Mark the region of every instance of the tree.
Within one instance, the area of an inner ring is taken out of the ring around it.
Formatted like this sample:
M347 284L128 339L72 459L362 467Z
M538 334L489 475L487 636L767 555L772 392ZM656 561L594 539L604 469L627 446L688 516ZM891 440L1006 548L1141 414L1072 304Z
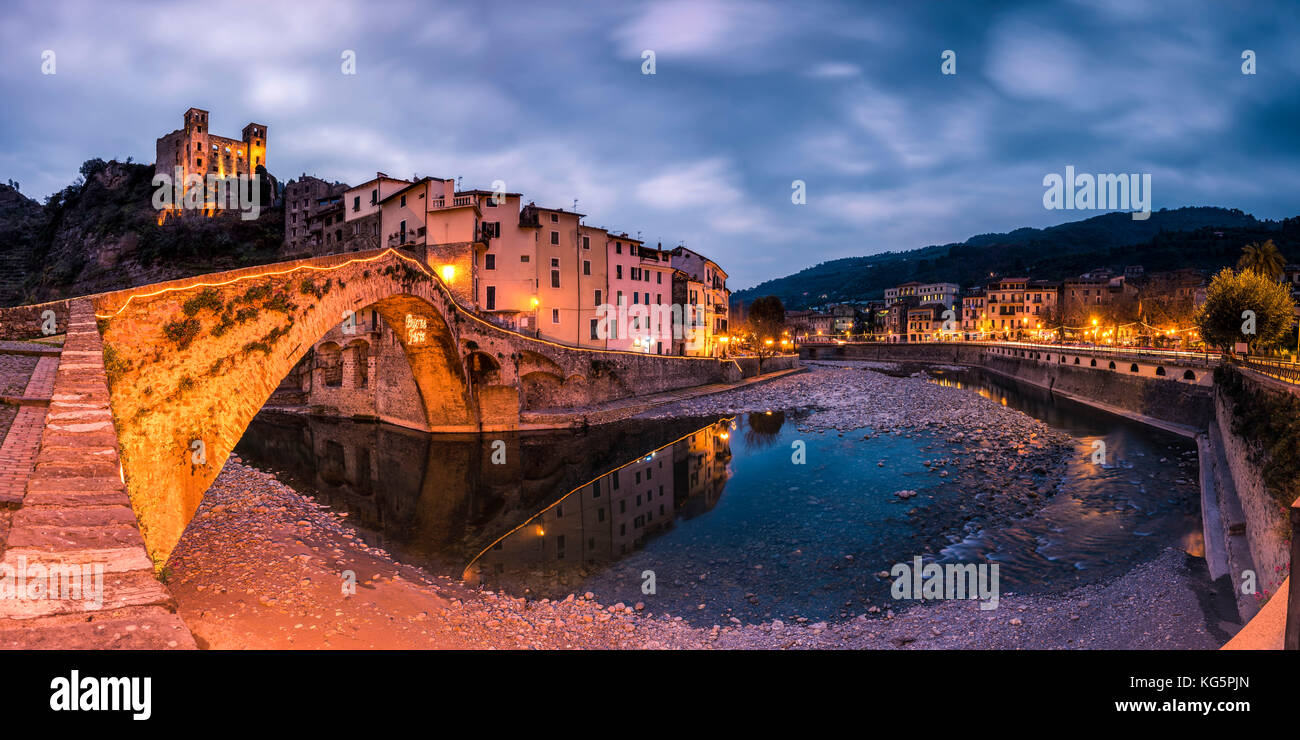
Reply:
M1294 303L1286 285L1253 270L1234 271L1230 268L1223 268L1212 280L1207 289L1206 301L1197 311L1194 321L1206 343L1224 348L1230 348L1237 342L1246 342L1251 350L1268 349L1289 341L1294 313Z
M779 350L785 326L785 309L780 299L775 296L766 296L755 300L750 306L747 321L756 351L760 358L774 354Z
M1270 278L1277 279L1283 272L1285 260L1271 238L1261 244L1257 242L1249 244L1243 248L1243 253L1237 264L1237 270L1242 271L1251 271Z

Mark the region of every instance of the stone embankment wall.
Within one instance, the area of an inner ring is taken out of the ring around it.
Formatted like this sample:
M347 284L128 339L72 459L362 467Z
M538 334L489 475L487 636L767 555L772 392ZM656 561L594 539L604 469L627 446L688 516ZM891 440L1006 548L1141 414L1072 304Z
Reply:
M48 333L53 334L64 334L68 327L70 300L60 300L46 303L4 308L0 308L0 340L18 340L38 338L47 333L42 331L46 324L47 311L52 312L55 319L54 331Z
M1203 512L1206 521L1207 553L1223 563L1210 569L1224 571L1231 577L1243 620L1251 618L1268 599L1277 594L1290 569L1290 530L1287 500L1295 491L1277 491L1277 481L1270 485L1263 445L1278 447L1279 430L1252 429L1251 425L1292 417L1299 389L1246 371L1238 373L1243 392L1229 393L1227 385L1217 382L1213 368L1198 362L1160 364L1155 358L1139 360L1106 354L972 345L931 345L877 344L802 348L802 357L813 360L860 360L923 365L956 365L977 367L1063 394L1093 406L1168 428L1197 436L1203 453L1211 457L1202 460ZM1243 572L1254 571L1258 596L1242 593ZM1272 450L1273 454L1300 454L1297 450Z
M1205 428L1214 416L1211 369L1195 363L1177 364L1149 359L1135 360L1127 357L1047 349L1023 349L989 345L957 344L879 344L803 347L800 355L806 359L861 360L899 363L944 364L979 367L1110 410L1193 428Z
M1289 572L1291 531L1288 508L1294 489L1288 492L1273 490L1266 470L1267 454L1263 448L1263 439L1273 442L1271 430L1251 429L1250 410L1242 404L1266 405L1269 409L1288 406L1288 395L1297 392L1275 381L1243 372L1239 374L1243 394L1235 396L1222 385L1215 390L1216 434L1212 435L1226 464L1244 525L1250 558L1257 576L1257 588L1261 595L1259 602L1264 603L1263 592L1273 596ZM1236 572L1235 579L1240 587L1241 574ZM1300 450L1289 450L1292 455L1300 454ZM1287 454L1275 449L1272 454Z

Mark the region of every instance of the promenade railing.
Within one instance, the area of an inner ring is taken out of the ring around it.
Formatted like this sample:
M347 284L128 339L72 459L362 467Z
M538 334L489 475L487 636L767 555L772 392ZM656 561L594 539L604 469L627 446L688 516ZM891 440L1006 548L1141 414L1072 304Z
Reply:
M800 346L819 347L835 346L839 344L852 344L902 346L908 345L969 346L982 348L997 347L1023 351L1037 351L1057 353L1076 353L1116 359L1141 360L1148 362L1164 362L1205 367L1213 367L1223 362L1224 356L1218 352L1208 351L1171 350L1154 348L1124 347L1112 347L1087 344L1064 344L1000 341L944 341L892 343L876 341L851 340L802 341Z
M1244 366L1259 373L1287 383L1300 385L1300 364L1288 361L1254 357L1247 357L1237 360Z

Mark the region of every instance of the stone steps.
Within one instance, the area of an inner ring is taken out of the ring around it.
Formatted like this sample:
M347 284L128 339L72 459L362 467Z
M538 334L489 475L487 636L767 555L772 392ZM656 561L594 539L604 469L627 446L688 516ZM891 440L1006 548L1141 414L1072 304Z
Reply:
M0 599L0 648L195 648L194 640L176 613L174 600L155 575L122 479L99 337L90 300L74 301L63 355L40 360L50 364L34 375L24 395L48 397L50 407L23 406L19 413L40 414L39 444L32 446L29 424L26 442L30 460L17 509L11 513L1 563L31 579L24 598ZM0 469L0 503L14 495L4 487L4 472ZM54 573L67 580L42 583L40 574Z

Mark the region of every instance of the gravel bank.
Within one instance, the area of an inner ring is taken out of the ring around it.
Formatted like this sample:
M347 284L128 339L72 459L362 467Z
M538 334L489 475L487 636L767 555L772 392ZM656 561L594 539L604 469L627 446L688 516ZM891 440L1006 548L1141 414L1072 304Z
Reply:
M217 648L687 648L987 649L992 648L1218 648L1237 627L1216 615L1218 596L1204 588L1203 562L1173 549L1115 579L1055 595L1002 594L998 610L980 611L976 602L907 602L909 607L851 616L839 622L734 624L694 627L655 609L654 603L601 605L581 594L558 600L527 601L468 588L454 579L434 577L396 561L378 542L362 540L342 517L233 457L212 487L168 565L167 578L185 620L202 646ZM816 367L811 372L697 400L680 409L661 407L643 416L721 414L784 408L814 409L798 423L809 431L940 435L949 451L932 462L972 485L971 509L953 513L955 530L972 519L986 523L1048 494L1062 458L1072 450L1068 437L1037 421L968 392L938 386L919 378L891 378L862 367ZM355 594L342 593L346 571L356 574Z
M395 561L385 550L356 536L342 518L259 471L231 459L212 488L169 563L166 576L183 618L202 647L221 649L264 648L381 648L604 649L608 648L761 649L805 648L888 649L1218 648L1235 627L1207 618L1200 604L1215 595L1198 591L1192 577L1201 562L1174 549L1109 583L1089 586L1056 597L1003 594L997 610L980 611L975 601L922 603L897 613L861 615L839 623L768 623L694 628L645 604L601 605L578 594L558 601L529 601L469 589L450 579L432 577ZM343 594L344 571L356 573L355 595Z

